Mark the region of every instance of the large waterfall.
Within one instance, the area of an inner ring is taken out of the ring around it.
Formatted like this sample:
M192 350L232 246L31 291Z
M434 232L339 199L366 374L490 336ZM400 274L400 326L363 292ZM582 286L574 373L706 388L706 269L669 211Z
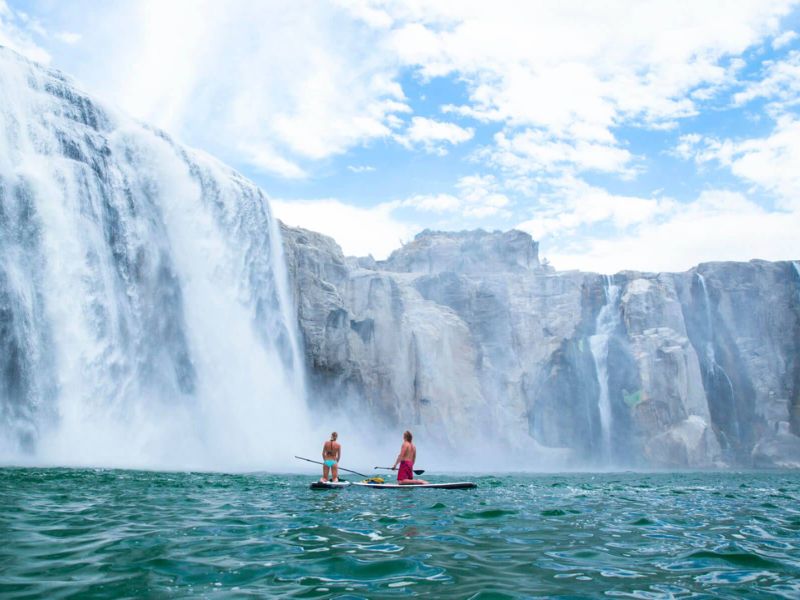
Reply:
M308 436L302 365L279 235L264 195L251 183L211 158L182 147L163 134L99 106L63 77L0 47L0 461L182 468L256 468L281 466Z

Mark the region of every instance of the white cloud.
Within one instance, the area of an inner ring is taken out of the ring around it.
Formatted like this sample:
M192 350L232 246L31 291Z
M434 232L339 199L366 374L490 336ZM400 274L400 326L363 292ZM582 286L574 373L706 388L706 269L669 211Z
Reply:
M397 221L391 212L396 208L396 204L387 203L368 208L351 205L335 199L303 200L294 200L272 199L270 203L275 216L290 226L301 227L333 237L342 248L345 254L351 256L366 256L370 254L377 259L383 259L421 228Z
M683 136L677 150L678 154L685 158L692 158L699 163L715 161L727 168L736 176L751 184L754 184L777 195L783 207L800 207L800 121L789 117L784 117L779 120L771 134L762 138L754 138L740 141L705 138L695 134Z
M358 174L358 173L373 172L376 170L375 167L368 165L347 165L347 169L352 172Z
M221 3L210 0L86 2L77 9L54 4L54 11L89 13L103 28L75 26L75 20L47 21L51 44L81 40L66 52L62 44L48 47L84 85L133 113L226 160L294 179L313 176L317 162L330 167L329 160L354 148L394 138L413 150L442 153L453 145L473 142L478 122L500 132L474 158L502 175L464 176L446 193L422 193L371 208L355 207L335 200L275 201L276 212L305 226L335 235L352 254L387 253L415 229L395 218L401 208L427 218L445 214L455 226L475 224L477 219L510 219L523 200L536 203L524 224L568 263L569 257L623 262L653 257L651 268L668 268L669 247L647 246L648 239L666 245L686 227L686 249L698 248L698 258L727 258L736 254L722 241L728 224L735 235L745 230L731 205L775 236L775 255L787 245L780 219L791 221L799 198L800 127L786 115L800 97L800 53L792 47L797 34L781 30L781 18L798 2L754 0L672 3L625 0L609 3L450 0L423 2L274 0ZM744 196L714 192L686 205L666 197L649 198L611 193L578 179L587 172L633 178L645 163L624 140L626 128L670 129L738 84L734 101L738 108L763 97L778 120L773 134L752 141L693 135L682 136L673 153L701 164L720 164L756 191L769 190L782 199L782 212L768 213ZM0 42L46 63L50 58L40 46L48 35L41 24L0 1ZM426 87L433 77L445 76L466 95L444 94L441 120L413 114L401 84L414 76L428 115L439 90ZM771 43L783 58L765 63L755 82L737 82L758 57L758 48ZM689 217L715 229L704 239ZM616 243L599 238L598 229L620 236ZM349 165L350 172L369 172L369 165ZM586 245L575 246L577 235L586 236ZM690 257L680 250L675 261Z
M675 148L670 152L675 156L687 160L695 158L700 144L704 138L699 134L693 133L691 134L686 134L679 137L679 142Z
M505 170L518 175L541 171L551 173L563 171L593 171L615 173L625 176L632 176L635 172L631 165L633 157L629 151L613 143L578 140L567 141L553 137L541 130L526 129L518 133L509 134L502 131L494 136L495 145L482 153L493 164Z
M507 208L512 203L507 195L503 193L502 187L492 175L473 175L460 178L456 185L456 194L450 194L444 193L415 195L405 199L391 203L397 208L412 208L420 212L445 213L454 213L468 219L477 219L487 217L507 217L511 215Z
M296 163L283 157L265 142L259 143L252 143L247 143L239 144L236 148L242 158L245 162L259 170L279 175L288 179L301 179L306 177L307 173Z
M800 254L800 243L796 232L800 229L800 215L797 211L787 212L769 212L739 193L715 190L705 192L695 201L682 206L675 205L667 216L647 222L623 235L609 238L591 237L572 242L542 241L541 251L557 269L573 269L611 273L626 269L646 271L684 271L703 261L728 260L746 261L755 258L770 260L796 259Z
M524 144L526 136L543 136L535 152L499 151L497 161L520 164L530 155L533 164L547 172L593 170L631 176L631 154L615 137L620 126L673 127L735 78L740 53L780 31L780 18L793 6L789 0L742 0L736 3L698 2L681 5L627 1L604 4L467 0L463 1L386 3L381 0L337 0L327 3L299 0L216 2L212 0L126 1L83 5L104 28L62 29L62 41L81 41L82 61L74 63L77 78L132 114L167 129L188 141L233 162L246 161L283 176L298 177L313 173L313 164L377 140L393 137L410 147L441 154L450 146L473 139L473 129L412 114L400 82L409 67L424 78L449 74L467 87L467 100L446 110L486 122L502 122L506 142ZM773 43L790 43L788 31L773 38ZM411 127L401 130L410 115Z
M415 146L422 146L427 152L442 155L447 153L445 144L456 145L468 141L474 136L474 130L470 128L463 128L454 123L444 122L416 116L411 119L411 124L404 134L395 136L396 140L409 149Z
M22 54L35 61L45 64L51 63L51 55L39 45L34 39L30 32L39 34L42 30L38 24L32 24L30 18L24 13L12 10L4 0L0 0L0 46L4 46Z
M734 102L738 105L742 105L760 97L777 103L771 108L771 112L779 114L789 106L800 102L800 51L795 50L790 52L785 59L765 62L765 75L761 78L748 84L744 90L734 95Z
M778 29L779 17L790 10L790 2L753 0L723 5L714 1L685 4L627 2L595 4L495 2L414 3L396 8L397 23L391 44L405 62L418 66L423 76L432 77L455 73L469 85L470 103L450 108L479 119L540 128L557 137L586 140L609 139L612 129L620 122L633 119L656 124L696 113L697 107L688 94L697 87L721 84L732 76L721 62L727 56L735 56Z
M650 221L671 210L675 203L668 199L649 199L632 196L616 195L568 175L556 182L553 191L540 197L532 218L519 224L517 227L530 233L536 240L543 240L549 237L559 239L574 237L579 230L605 224L612 226L617 230L621 230ZM584 231L580 231L586 235L591 235Z
M412 208L418 211L441 214L445 213L456 214L464 218L472 220L487 217L508 217L511 213L506 209L512 204L507 195L503 193L503 188L492 175L473 175L460 178L456 184L456 193L420 194L386 204L398 208Z
M731 171L739 177L756 184L779 195L785 206L800 207L800 121L789 119L783 119L778 124L772 134L764 138L752 139L735 145L730 162Z
M450 194L431 194L429 195L415 195L401 201L398 206L414 208L419 211L424 212L443 213L460 211L462 207L462 202L460 198Z
M501 191L501 187L493 175L474 175L460 178L456 186L463 201L463 213L465 217L481 218L491 216L509 216L509 212L505 209L511 204L510 199Z
M513 175L540 172L551 178L563 172L597 171L631 177L636 173L631 153L617 140L615 132L623 124L661 129L675 128L680 118L696 115L700 107L736 81L736 75L745 65L738 55L778 31L780 18L790 10L791 2L751 0L722 5L716 2L685 4L625 2L599 4L497 1L490 4L477 1L389 4L372 2L395 19L389 43L400 59L418 70L424 78L452 75L464 82L470 94L467 103L443 105L443 111L487 122L502 122L505 129L480 156Z
M87 86L135 116L166 129L187 141L232 162L245 161L284 176L297 177L307 173L314 162L344 153L350 148L391 136L400 121L396 116L409 111L402 88L397 81L399 66L395 58L381 50L381 33L374 18L369 25L355 19L337 3L286 0L221 3L210 0L141 1L92 4L93 20L104 23L103 31L82 30L81 61L75 64L76 74Z
M77 43L82 39L82 35L74 32L62 31L54 35L55 38L64 43L69 45L73 45Z
M784 47L800 37L795 31L791 30L787 30L774 38L772 42L772 48L776 50Z

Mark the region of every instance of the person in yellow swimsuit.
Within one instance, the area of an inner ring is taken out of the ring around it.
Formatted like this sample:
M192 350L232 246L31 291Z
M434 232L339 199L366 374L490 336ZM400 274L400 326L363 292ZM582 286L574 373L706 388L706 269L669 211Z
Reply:
M319 482L327 482L329 478L329 472L332 477L333 482L338 482L338 463L341 457L341 445L337 441L338 436L337 432L332 432L330 440L324 442L322 451L323 465L323 476Z

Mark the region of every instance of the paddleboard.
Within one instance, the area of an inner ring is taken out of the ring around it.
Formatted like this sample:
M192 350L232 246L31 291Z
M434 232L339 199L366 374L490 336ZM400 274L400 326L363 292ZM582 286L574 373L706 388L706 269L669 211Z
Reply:
M366 487L384 489L417 488L451 489L468 489L477 488L477 484L473 482L459 482L437 483L433 483L414 485L402 485L394 483L385 483L381 484L375 483L357 482L353 482L352 486Z
M350 485L350 482L343 481L335 482L323 482L317 481L310 484L310 489L338 489L346 487Z

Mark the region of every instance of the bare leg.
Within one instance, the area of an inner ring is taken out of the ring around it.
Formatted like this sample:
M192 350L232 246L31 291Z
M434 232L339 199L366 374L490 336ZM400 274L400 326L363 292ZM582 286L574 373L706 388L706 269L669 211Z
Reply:
M332 473L334 483L339 481L338 476L338 463L335 463L332 468Z
M429 483L425 480L411 479L405 479L407 480L402 480L398 481L399 486L400 485L424 485Z
M323 465L323 476L320 480L320 482L328 482L329 468L327 465Z

